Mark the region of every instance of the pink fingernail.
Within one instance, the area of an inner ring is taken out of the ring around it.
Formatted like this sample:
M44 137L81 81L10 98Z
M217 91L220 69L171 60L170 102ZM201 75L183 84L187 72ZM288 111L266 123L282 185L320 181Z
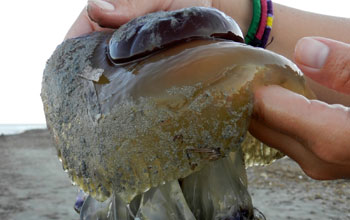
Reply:
M295 52L296 58L297 61L302 63L303 65L316 69L321 69L325 63L327 59L329 52L330 51L328 46L320 41L317 40L310 37L306 37L299 40L296 46Z
M102 0L88 0L88 2L89 6L91 2L92 3L96 5L103 10L110 11L114 11L115 9L114 5L106 1Z

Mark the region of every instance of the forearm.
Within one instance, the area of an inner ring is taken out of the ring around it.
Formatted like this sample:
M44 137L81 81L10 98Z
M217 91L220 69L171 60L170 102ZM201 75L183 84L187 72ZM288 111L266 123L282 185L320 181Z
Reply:
M269 45L267 49L274 51L287 57L292 59L295 46L299 39L306 36L320 36L350 43L349 35L350 37L350 19L346 18L335 17L322 15L299 10L274 3L274 22L269 42L273 38L273 42ZM252 18L252 0L214 0L213 5L235 19L241 28L244 35L247 32Z

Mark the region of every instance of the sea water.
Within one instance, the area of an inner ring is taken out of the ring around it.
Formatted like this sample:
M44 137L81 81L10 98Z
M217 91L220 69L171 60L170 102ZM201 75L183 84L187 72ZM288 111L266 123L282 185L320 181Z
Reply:
M45 129L47 128L46 124L0 124L0 135L10 135L22 133L28 130L35 129Z

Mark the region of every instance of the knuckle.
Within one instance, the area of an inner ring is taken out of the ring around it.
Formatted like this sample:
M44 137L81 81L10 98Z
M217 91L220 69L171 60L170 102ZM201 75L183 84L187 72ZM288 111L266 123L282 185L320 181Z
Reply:
M338 111L333 114L339 113L340 117L336 120L339 122L333 125L328 125L330 126L327 132L322 135L316 136L306 144L311 151L320 159L325 162L330 163L336 164L343 163L350 160L350 108L342 107L338 108Z
M350 91L350 54L345 55L347 56L342 56L335 60L331 65L331 72L335 70L337 71L333 76L331 87L336 90L341 90Z
M344 163L349 160L349 152L346 152L344 145L337 143L331 144L333 143L329 143L329 144L318 145L312 148L313 151L316 156L317 157L324 162L332 164L340 164Z
M327 143L320 143L320 141L319 141L314 144L313 145L312 150L317 157L323 161L328 163L332 163L338 161L339 156L335 151L331 149Z

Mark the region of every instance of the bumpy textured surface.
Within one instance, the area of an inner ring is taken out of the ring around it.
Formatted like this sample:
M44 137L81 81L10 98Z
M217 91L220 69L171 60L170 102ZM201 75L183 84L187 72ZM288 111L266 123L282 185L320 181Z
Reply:
M94 33L80 38L68 40L58 47L48 62L44 74L42 88L42 96L48 126L54 138L59 157L74 182L95 198L103 201L114 193L127 203L137 195L166 182L186 177L195 172L200 170L212 161L228 156L230 152L238 150L245 137L252 109L252 91L256 85L277 84L309 97L311 93L306 88L301 74L291 62L276 54L229 41L201 40L186 42L169 48L138 62L119 66L111 65L105 53L111 33ZM256 148L256 141L246 141L242 148L250 164L266 164L279 157L280 153L267 150L263 147Z
M48 67L45 72L42 93L49 127L54 135L58 149L64 165L76 183L97 197L102 196L108 196L112 189L123 194L125 198L129 198L163 182L187 176L194 171L198 170L210 160L221 158L231 151L237 149L245 134L251 109L251 95L248 89L244 88L236 94L226 94L216 88L211 89L199 82L191 86L187 85L176 87L171 87L154 97L132 97L125 95L106 115L99 112L101 104L93 82L82 77L80 73L87 67L81 69L64 61L69 57L73 57L72 63L84 63L74 59L75 55L80 60L79 54L87 54L88 48L79 45L74 51L74 55L69 52L56 63L51 59L48 64L57 67L53 70ZM76 39L70 42L75 44ZM227 103L228 98L232 99Z

